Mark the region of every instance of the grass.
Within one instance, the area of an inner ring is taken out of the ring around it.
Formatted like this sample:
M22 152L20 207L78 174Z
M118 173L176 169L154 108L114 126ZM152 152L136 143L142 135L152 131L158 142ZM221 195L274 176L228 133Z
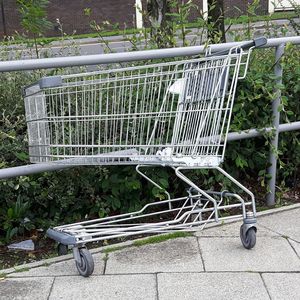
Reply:
M124 246L114 246L107 248L102 251L105 255L104 260L108 259L108 254L117 251L121 250L125 248L134 247L139 247L144 245L158 243L166 241L172 239L174 239L182 237L187 237L192 236L192 233L180 231L168 234L162 235L154 236L140 240L132 241L134 242L130 245Z
M15 268L15 271L13 272L18 273L25 272L30 270L30 268L26 267L22 268Z
M192 233L188 232L178 231L180 232L176 232L164 235L153 236L145 239L139 240L134 241L132 245L133 246L137 246L137 247L149 244L159 243L162 242L172 239L174 239L182 237L187 237L192 236Z
M250 17L246 15L243 15L236 18L227 18L225 19L225 23L226 25L233 24L245 24L249 22L250 19L252 21L250 22L268 21L284 19L293 18L298 17L298 16L295 12L291 11L287 11L289 12L276 12L270 15L262 15L252 16Z
M103 258L103 261L106 262L107 262L108 258L109 258L109 254L107 253L106 252Z
M5 279L7 276L8 275L4 273L0 273L0 280Z
M56 41L68 41L74 39L74 40L78 39L93 38L100 38L98 33L86 33L86 34L64 35L66 36L43 37L37 38L37 44L42 45L46 45ZM133 34L140 32L140 30L133 28L129 29L119 30L105 31L101 32L101 37L122 36ZM34 40L33 39L15 36L15 38L13 41L5 42L4 40L3 44L10 44L8 45L16 44L14 45L23 44L34 44Z
M40 266L47 267L48 267L52 264L50 263L46 263L48 262L44 263Z
M129 246L114 246L107 248L102 251L106 254L120 250L121 250Z
M270 207L266 206L258 206L257 209L258 213L260 211L265 211L270 209Z

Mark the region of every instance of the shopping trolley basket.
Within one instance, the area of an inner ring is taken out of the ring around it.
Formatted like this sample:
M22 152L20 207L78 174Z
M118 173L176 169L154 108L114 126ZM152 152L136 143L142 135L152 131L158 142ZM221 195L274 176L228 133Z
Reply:
M59 251L64 254L68 247L72 247L77 268L81 275L88 276L93 273L94 265L93 258L85 246L89 242L142 234L171 232L179 230L190 231L210 223L231 218L244 217L240 232L241 239L245 248L251 249L256 243L255 199L251 192L219 167L223 160L237 81L246 76L251 50L255 47L260 46L267 42L263 37L245 45L234 47L227 51L213 54L208 53L205 57L179 61L172 61L140 66L124 67L116 69L71 75L47 77L25 89L25 103L29 142L29 151L31 162L77 165L135 165L137 172L160 189L163 188L141 170L150 166L162 166L172 168L177 176L190 187L186 196L172 199L166 190L166 200L149 203L139 211L66 225L56 227L47 231L48 236L59 242ZM214 169L219 171L248 195L246 200L237 194L226 191L205 191L188 178L184 171L192 169ZM226 216L222 212L234 209L235 215Z

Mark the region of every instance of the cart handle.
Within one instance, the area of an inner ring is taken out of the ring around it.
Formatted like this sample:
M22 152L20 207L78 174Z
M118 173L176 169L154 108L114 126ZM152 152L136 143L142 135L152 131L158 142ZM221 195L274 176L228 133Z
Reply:
M267 39L264 37L259 37L254 39L250 42L248 42L236 47L237 48L239 48L243 50L246 50L250 48L256 48L261 47L267 44ZM207 57L217 56L226 55L230 52L230 49L226 49L228 50L224 50L220 51L207 55ZM234 46L233 48L235 48Z

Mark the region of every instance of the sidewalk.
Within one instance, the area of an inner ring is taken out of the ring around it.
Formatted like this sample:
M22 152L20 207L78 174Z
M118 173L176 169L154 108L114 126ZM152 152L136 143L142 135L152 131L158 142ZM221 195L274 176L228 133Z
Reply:
M254 249L249 250L244 249L240 242L239 233L240 222L212 227L196 233L191 237L171 239L164 242L136 247L126 247L122 250L114 251L105 254L99 251L93 255L95 260L95 270L91 278L84 278L78 275L75 264L70 255L38 263L40 267L30 268L19 267L17 272L9 273L13 270L6 270L7 277L0 281L0 299L56 299L131 299L159 299L164 300L189 299L300 299L300 205L295 205L293 209L284 209L272 214L264 214L258 217L258 226L257 243Z

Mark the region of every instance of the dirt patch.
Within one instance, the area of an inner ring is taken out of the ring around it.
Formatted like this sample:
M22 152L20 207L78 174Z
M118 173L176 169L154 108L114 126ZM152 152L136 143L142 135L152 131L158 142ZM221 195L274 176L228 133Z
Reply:
M41 234L38 238L34 240L35 247L35 251L11 250L4 246L0 246L0 270L13 267L19 265L33 262L48 258L53 257L57 255L55 249L56 245L54 241L46 238ZM17 238L10 243L20 242L23 239Z

